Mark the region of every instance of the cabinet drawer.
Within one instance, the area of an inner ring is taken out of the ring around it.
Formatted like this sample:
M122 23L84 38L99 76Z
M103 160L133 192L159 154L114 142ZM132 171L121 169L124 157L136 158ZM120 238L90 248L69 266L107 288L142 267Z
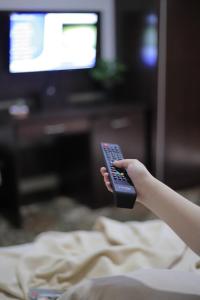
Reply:
M113 116L109 118L105 118L100 120L96 120L93 129L93 134L92 138L94 150L95 155L101 150L98 149L100 141L120 144L123 150L124 156L132 158L137 158L144 161L145 155L145 122L143 114L136 114L128 114L119 116Z
M50 136L54 136L62 134L67 135L82 133L88 132L90 128L90 124L88 120L84 118L85 119L76 119L68 120L64 119L58 120L54 120L40 121L36 123L32 122L30 122L26 124L19 124L17 128L17 134L19 138L20 141L26 142L33 141Z

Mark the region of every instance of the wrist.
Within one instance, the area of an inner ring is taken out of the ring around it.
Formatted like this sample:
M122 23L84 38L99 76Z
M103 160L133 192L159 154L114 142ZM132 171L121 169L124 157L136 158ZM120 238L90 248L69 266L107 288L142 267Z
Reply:
M157 179L153 176L151 174L147 169L146 171L137 181L137 186L136 188L138 192L138 202L139 202L148 207L149 202L153 193L156 180Z

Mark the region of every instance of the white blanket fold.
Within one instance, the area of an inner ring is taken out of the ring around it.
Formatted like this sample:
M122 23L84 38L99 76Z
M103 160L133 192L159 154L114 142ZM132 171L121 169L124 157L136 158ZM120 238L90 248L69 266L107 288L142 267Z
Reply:
M76 231L67 233L57 232L50 232L44 233L38 236L35 241L28 246L19 250L14 247L8 248L1 248L0 255L0 299L26 299L29 287L36 287L66 290L71 286L80 282L85 279L126 274L142 268L171 269L199 272L196 265L199 265L199 257L190 250L166 224L159 220L155 220L143 222L128 222L124 223L112 220L101 216L96 222L93 231Z

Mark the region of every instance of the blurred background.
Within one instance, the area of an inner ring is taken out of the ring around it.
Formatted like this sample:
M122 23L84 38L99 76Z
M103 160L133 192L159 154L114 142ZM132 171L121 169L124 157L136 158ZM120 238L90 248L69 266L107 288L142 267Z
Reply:
M99 145L101 141L120 144L125 157L136 158L143 162L156 177L197 203L200 198L200 117L200 82L199 78L200 60L200 39L198 38L200 29L200 2L196 0L86 0L31 1L19 0L0 0L0 180L0 246L31 241L38 233L48 230L63 230L90 229L98 216L103 215L121 220L145 220L154 216L138 203L133 211L120 210L114 207L112 195L106 191L98 169L104 164Z

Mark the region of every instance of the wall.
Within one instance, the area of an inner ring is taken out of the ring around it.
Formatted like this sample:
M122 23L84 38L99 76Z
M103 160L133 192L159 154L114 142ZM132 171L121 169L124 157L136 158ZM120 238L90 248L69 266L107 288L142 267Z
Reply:
M104 58L111 59L115 56L115 28L114 5L114 0L70 0L37 0L29 1L31 0L0 0L0 10L19 9L17 10L23 9L38 10L42 9L55 10L93 10L100 11L102 14L101 31L101 35L102 55Z
M165 111L165 149L164 153L165 161L164 170L165 182L174 188L180 188L195 185L199 186L200 180L200 120L199 116L200 108L200 86L199 82L200 58L200 41L199 37L200 27L200 20L199 16L200 8L200 0L167 0L167 12L166 49L166 88Z

